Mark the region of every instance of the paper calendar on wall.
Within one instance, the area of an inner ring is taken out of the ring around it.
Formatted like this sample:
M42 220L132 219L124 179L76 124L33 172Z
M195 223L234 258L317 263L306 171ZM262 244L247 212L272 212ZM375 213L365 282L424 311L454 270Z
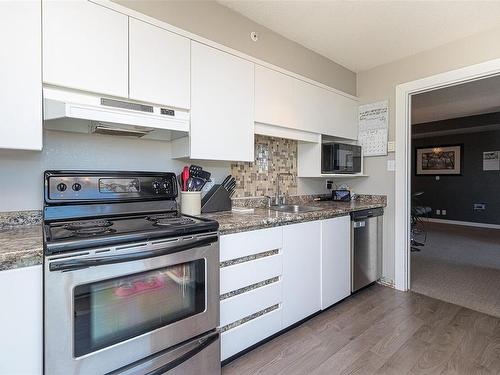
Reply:
M374 156L387 155L388 129L388 101L383 101L359 106L359 134L358 139L359 143L362 147L364 156Z

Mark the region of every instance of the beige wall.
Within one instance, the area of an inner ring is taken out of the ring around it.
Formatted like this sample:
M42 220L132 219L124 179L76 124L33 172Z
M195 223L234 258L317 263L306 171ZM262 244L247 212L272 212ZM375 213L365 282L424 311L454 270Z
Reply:
M185 30L235 49L247 54L322 83L353 95L356 95L356 77L355 73L316 53L282 36L213 1L174 1L142 0L112 0L117 3ZM253 42L250 38L251 31L256 31L259 35L259 42Z
M395 139L395 88L399 84L486 61L500 57L500 27L495 29L403 59L358 74L357 91L361 104L388 99L390 107L389 137L391 141ZM384 276L389 279L394 280L394 225L395 173L387 171L386 165L388 159L394 159L396 155L392 153L385 157L371 157L365 159L365 172L371 176L369 178L351 181L356 191L370 193L383 193L388 195L388 205L384 219Z

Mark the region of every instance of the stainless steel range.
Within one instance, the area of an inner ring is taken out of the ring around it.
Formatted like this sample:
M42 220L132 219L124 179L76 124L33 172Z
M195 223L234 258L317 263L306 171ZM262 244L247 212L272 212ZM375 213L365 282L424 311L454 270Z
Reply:
M185 216L178 212L175 200L177 193L176 176L171 173L125 172L47 171L45 176L44 239L44 367L47 374L220 374L220 341L216 328L219 322L219 263L218 222Z

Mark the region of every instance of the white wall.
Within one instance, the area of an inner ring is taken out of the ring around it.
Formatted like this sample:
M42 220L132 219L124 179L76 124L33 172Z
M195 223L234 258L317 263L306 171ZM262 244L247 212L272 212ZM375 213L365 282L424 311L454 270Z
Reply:
M388 99L390 108L389 131L389 140L395 140L395 90L397 85L403 83L497 58L500 58L500 27L494 29L406 58L359 73L357 77L357 94L362 104ZM353 186L358 193L375 193L388 194L388 206L385 212L384 223L384 265L383 274L386 279L394 280L394 257L395 253L394 242L394 227L395 173L387 171L386 166L387 160L396 158L393 153L385 157L375 157L365 158L364 171L371 176L365 179L353 180Z
M50 169L94 169L111 170L166 171L179 173L185 164L181 161L171 160L171 151L169 142L134 139L122 137L83 134L53 131L44 131L44 146L41 152L6 150L0 150L0 212L9 211L41 209L43 202L43 171ZM217 181L229 174L230 168L228 162L201 162L201 166L211 172Z
M198 35L214 41L270 63L353 95L356 95L356 74L348 69L309 49L278 34L273 31L214 1L200 0L179 1L135 0L113 0L114 2ZM250 37L250 32L254 31L259 34L259 42L253 42Z

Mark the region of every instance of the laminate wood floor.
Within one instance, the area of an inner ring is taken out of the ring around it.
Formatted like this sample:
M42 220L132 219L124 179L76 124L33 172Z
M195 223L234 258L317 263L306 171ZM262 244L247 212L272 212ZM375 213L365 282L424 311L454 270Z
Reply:
M375 284L295 328L226 365L221 372L225 375L264 374L378 374L402 375L407 374L500 374L500 319L462 307L412 292L405 293Z

